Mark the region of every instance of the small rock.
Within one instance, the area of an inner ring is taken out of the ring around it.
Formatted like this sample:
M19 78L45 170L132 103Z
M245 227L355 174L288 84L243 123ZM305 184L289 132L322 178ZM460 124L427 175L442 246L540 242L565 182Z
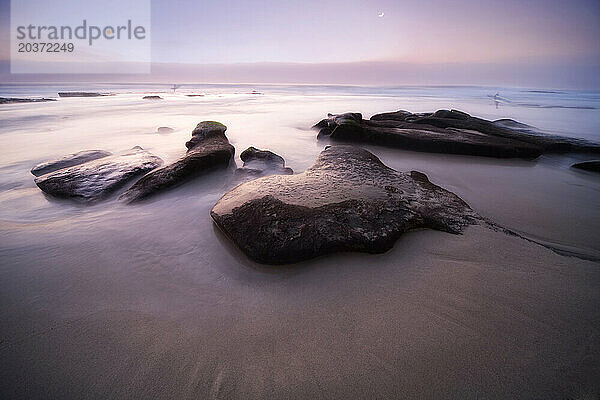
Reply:
M244 163L242 167L236 170L236 175L243 177L247 177L254 178L262 176L277 174L285 175L289 175L293 174L293 170L289 167L285 167L285 160L280 156L270 151L258 149L254 147L249 147L240 154L240 158Z
M162 100L162 98L160 96L156 95L151 95L147 96L144 96L143 99L150 100Z
M168 134L173 132L174 130L173 128L167 127L160 127L157 129L157 133L162 134Z

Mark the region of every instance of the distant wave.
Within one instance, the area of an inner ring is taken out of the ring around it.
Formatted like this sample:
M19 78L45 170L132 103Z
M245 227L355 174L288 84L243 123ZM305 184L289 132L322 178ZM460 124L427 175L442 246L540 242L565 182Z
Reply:
M562 91L544 90L524 90L523 92L531 93L535 93L552 94L563 94L567 93Z
M555 109L553 108L562 109L574 109L589 110L593 110L597 109L597 107L589 106L574 106L552 105L544 105L532 103L511 103L518 106L527 107L538 108L542 108Z
M566 105L539 104L535 103L526 103L514 101L510 100L510 99L499 96L487 95L487 97L498 103L509 104L513 106L528 107L532 108L555 109L572 109L589 110L593 110L598 109L598 107L587 105L576 105L572 106Z

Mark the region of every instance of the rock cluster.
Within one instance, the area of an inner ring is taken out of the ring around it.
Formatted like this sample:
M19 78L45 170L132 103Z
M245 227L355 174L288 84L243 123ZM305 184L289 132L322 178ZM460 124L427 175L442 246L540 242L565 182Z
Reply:
M319 130L318 138L328 138L339 141L368 143L419 151L507 158L535 158L544 153L555 152L600 152L600 145L577 139L547 135L530 126L506 119L491 121L475 117L456 110L439 110L433 113L423 113L415 114L403 110L395 112L375 115L368 120L363 119L360 113L331 114L313 127Z
M357 146L338 145L326 147L311 167L295 176L282 157L270 151L249 147L239 155L244 164L234 172L238 180L245 181L226 193L212 208L211 217L219 228L246 254L255 261L268 264L292 263L335 252L352 251L379 253L387 251L405 231L417 228L428 228L458 234L469 225L482 223L490 227L498 227L482 218L456 195L432 183L425 174L416 171L400 172L387 167L372 153ZM360 113L332 115L315 125L319 137L348 142L363 142L423 151L497 157L534 158L546 152L598 152L599 145L580 140L546 135L530 126L507 119L488 121L454 110L440 110L433 113L415 114L403 111L376 115L365 121ZM187 152L175 162L161 167L163 160L138 147L117 155L101 150L87 150L36 165L31 171L39 188L53 196L75 199L88 203L104 199L134 179L141 177L119 197L129 203L145 199L216 169L229 167L235 151L225 134L226 126L213 120L198 123L186 145ZM572 168L600 172L600 160L575 163ZM168 133L172 128L160 127L157 132Z

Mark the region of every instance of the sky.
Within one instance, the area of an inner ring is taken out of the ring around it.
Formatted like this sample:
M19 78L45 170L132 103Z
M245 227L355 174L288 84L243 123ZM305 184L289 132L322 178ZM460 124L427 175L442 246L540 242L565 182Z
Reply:
M600 88L600 1L512 0L495 1L481 0L403 0L317 0L238 0L166 1L152 0L151 21L153 74L145 79L179 79L197 81L259 81L317 83L420 84L467 84L498 83L563 87ZM9 55L10 0L0 0L0 32L2 38L0 79L15 81L26 77L7 74L6 65Z
M600 1L462 0L453 1L429 0L414 1L368 0L333 1L329 0L257 0L187 1L175 0L170 2L153 2L152 25L157 61L194 63L275 62L300 62L321 63L363 61L446 62L470 62L511 61L536 57L563 58L600 54Z

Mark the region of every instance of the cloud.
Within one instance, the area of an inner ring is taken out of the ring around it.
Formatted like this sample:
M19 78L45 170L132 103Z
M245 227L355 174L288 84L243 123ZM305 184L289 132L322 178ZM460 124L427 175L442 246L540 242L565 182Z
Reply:
M384 85L488 85L553 88L600 89L600 63L595 63L591 60L572 60L566 63L556 59L543 62L484 63L428 63L371 62L337 63L274 63L196 64L152 63L151 74L105 74L101 75L83 74L9 74L8 62L0 63L0 79L4 82L106 82L185 83L286 83L319 84Z

